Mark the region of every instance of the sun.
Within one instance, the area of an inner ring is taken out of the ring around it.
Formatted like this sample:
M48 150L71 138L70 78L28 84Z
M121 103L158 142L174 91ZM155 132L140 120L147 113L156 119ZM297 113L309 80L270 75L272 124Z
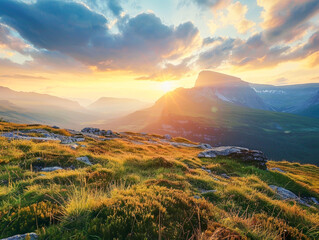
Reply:
M173 83L169 81L164 81L166 82L162 82L160 86L160 87L165 93L173 90L174 88L174 87Z

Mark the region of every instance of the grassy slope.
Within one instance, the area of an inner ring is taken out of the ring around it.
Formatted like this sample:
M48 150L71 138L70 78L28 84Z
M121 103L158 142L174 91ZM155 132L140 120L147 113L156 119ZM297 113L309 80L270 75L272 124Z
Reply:
M171 125L171 120L175 117L183 120L188 119L196 123L203 128L207 127L221 128L224 134L217 139L216 143L221 142L222 145L239 145L251 148L261 149L271 158L275 160L282 160L297 161L318 164L319 158L319 120L290 114L273 112L247 108L234 105L219 101L213 101L197 102L194 96L187 94L192 90L179 90L165 96L161 101L148 110L140 111L130 115L111 124L112 128L121 130L128 129L164 134L165 133L162 129L162 123ZM183 125L179 125L186 130L193 130L194 134L198 131ZM143 125L139 120L143 118ZM154 112L158 115L157 117Z
M305 116L316 118L319 118L319 104L317 105L313 105L315 106L310 107L299 113L298 114Z
M161 136L129 133L118 139L102 142L86 138L85 147L73 150L68 147L53 142L9 141L0 137L0 238L20 233L35 231L39 234L41 239L201 239L231 237L257 239L279 239L283 237L294 239L319 239L319 211L317 207L305 207L295 203L280 200L267 185L272 184L284 187L299 195L319 197L319 167L285 162L268 162L269 167L279 167L288 173L282 173L262 170L225 158L213 159L200 159L196 157L200 150L192 148L177 148L160 142ZM38 166L52 166L75 167L75 170L65 170L42 174L31 170ZM34 126L0 123L1 130L32 128ZM76 161L75 157L88 155L95 165L89 167ZM219 176L222 172L231 176L230 181ZM214 190L218 190L214 193L201 193L201 190ZM211 170L212 174L202 170L202 165ZM187 141L176 137L173 141ZM148 139L159 143L149 143ZM196 200L195 195L201 198Z

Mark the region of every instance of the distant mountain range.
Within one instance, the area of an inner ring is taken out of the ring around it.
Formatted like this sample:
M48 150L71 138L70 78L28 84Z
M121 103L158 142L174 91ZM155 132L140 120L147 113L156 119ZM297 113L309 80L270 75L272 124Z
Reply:
M183 136L196 141L207 142L216 145L238 145L246 147L260 149L267 153L270 157L276 160L284 159L318 163L319 159L319 120L288 113L282 113L286 109L294 109L288 106L288 101L282 103L283 107L279 110L279 105L271 104L271 97L266 98L264 94L272 90L283 91L279 89L272 89L271 86L251 85L238 78L213 72L205 71L200 73L194 88L188 89L180 88L163 96L152 107L138 111L120 119L108 122L107 126L119 130L143 131L164 134L168 133L177 136ZM291 100L291 106L300 106L299 102ZM308 86L305 91L310 91ZM315 89L312 94L315 96ZM273 94L278 94L274 91Z
M80 129L84 126L92 125L103 123L106 119L110 119L122 116L147 106L147 104L133 99L102 98L87 107L81 106L78 102L45 94L41 94L32 92L18 92L5 87L0 87L0 117L7 121L10 121L20 123L38 123L52 125L57 125L65 128Z
M312 117L319 118L319 83L314 83L310 84L289 85L285 86L276 86L268 85L250 84L250 85L264 102L266 104L275 111L281 112L285 112L308 116Z

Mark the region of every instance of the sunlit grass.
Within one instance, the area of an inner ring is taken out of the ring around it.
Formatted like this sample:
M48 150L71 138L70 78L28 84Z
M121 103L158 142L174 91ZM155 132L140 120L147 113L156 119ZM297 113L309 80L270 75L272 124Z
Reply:
M126 137L102 142L88 138L85 143L86 147L80 147L75 150L66 145L62 145L55 142L40 142L0 139L0 230L0 237L6 237L20 233L35 231L40 235L40 239L126 239L226 239L232 236L236 239L283 239L317 239L319 235L319 213L318 206L306 207L295 202L281 200L268 185L272 184L286 188L301 196L319 198L318 188L319 184L319 168L313 165L304 165L296 163L270 161L267 165L269 169L277 167L287 172L265 171L228 158L200 159L195 156L202 150L195 148L183 147L177 148L161 142L162 136L127 133ZM62 166L64 170L44 173L35 171L37 166ZM75 160L80 156L88 156L94 165L90 166ZM24 125L0 124L1 127L23 129L31 126ZM175 138L174 141L188 143L187 139ZM222 178L221 173L229 175L231 179ZM134 143L135 140L144 144ZM157 144L150 143L150 139Z

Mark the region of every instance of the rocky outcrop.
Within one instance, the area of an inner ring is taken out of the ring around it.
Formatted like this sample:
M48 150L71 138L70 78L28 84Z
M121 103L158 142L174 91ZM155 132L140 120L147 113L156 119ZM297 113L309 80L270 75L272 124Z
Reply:
M112 132L114 131L108 130L100 130L99 128L95 128L87 127L81 130L81 132L85 134L91 134L101 136L106 136L110 137L112 136L116 136L116 134Z
M75 142L80 142L85 140L84 136L81 134L77 134L73 136L65 136L63 135L50 132L44 129L29 129L27 130L8 132L1 134L1 136L11 139L20 140L27 140L48 141L57 141L61 143L62 144L71 144ZM35 136L31 134L36 134L39 136Z
M262 169L267 169L266 165L267 159L263 153L263 152L256 150L250 150L246 148L239 147L233 146L224 146L220 147L214 147L209 150L199 153L198 156L200 158L215 158L218 156L225 156L242 161L243 162L251 164L258 167Z
M92 165L92 163L91 163L89 158L86 156L82 156L75 159L77 160L84 163L88 165Z
M2 239L0 240L34 240L38 239L38 235L35 233L28 233L26 234L16 235L14 236Z

